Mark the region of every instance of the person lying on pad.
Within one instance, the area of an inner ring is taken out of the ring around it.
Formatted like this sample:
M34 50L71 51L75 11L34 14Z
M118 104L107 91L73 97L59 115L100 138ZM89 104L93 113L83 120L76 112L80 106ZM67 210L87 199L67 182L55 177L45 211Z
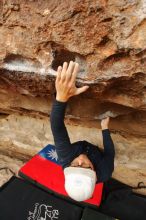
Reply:
M68 195L73 199L77 201L84 201L91 198L93 194L96 183L101 182L106 182L111 176L114 169L114 160L115 154L114 145L108 128L109 122L109 116L101 121L102 134L103 138L104 151L102 151L96 146L86 141L79 141L71 144L67 130L64 123L65 112L68 101L70 97L81 94L87 90L90 86L85 86L77 88L75 84L77 75L79 70L79 64L70 60L70 63L64 62L63 66L59 66L57 70L57 75L55 83L56 91L56 98L53 104L51 114L50 116L51 128L53 134L56 150L58 157L60 163L63 168L65 179L65 189Z

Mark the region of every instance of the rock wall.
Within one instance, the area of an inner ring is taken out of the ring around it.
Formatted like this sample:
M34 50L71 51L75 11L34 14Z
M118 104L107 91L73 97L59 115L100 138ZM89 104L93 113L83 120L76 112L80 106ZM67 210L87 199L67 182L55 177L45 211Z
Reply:
M102 140L100 126L100 119L107 110L112 117L110 127L116 150L115 169L113 176L121 181L136 187L139 181L145 181L146 177L146 105L146 0L98 0L94 1L86 0L75 0L69 1L55 0L51 1L43 0L36 1L30 0L26 1L22 0L4 0L0 2L0 154L0 175L7 179L6 174L8 168L15 172L19 169L23 162L27 160L45 145L49 143L53 143L53 140L50 128L49 117L52 103L55 97L55 93L54 82L56 74L56 67L66 61L74 60L80 64L80 71L77 78L77 86L86 85L90 86L87 92L77 97L71 98L68 104L65 121L72 142L85 139L102 147ZM140 190L140 193L146 194L146 190ZM11 165L16 164L15 168Z

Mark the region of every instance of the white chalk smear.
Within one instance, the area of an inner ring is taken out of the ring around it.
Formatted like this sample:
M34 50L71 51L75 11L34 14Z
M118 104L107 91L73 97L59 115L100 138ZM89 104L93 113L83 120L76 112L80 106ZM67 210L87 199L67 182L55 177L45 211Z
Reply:
M55 71L51 71L50 73L50 69L45 70L47 69L46 68L37 66L36 64L36 66L30 62L26 61L17 60L17 61L15 60L7 63L5 63L3 64L3 68L11 71L25 72L32 73L38 73L42 75L47 75L48 73L54 75L55 75Z
M14 60L3 64L3 68L8 70L11 71L15 71L27 73L36 73L41 75L45 75L56 76L57 72L50 67L52 66L45 68L46 67L42 67L38 66L38 64L35 65L35 64L26 60ZM77 77L77 82L80 82L86 84L84 83L91 84L95 84L95 80L84 80L80 75L82 74L79 74L79 77Z
M118 116L119 114L120 116L120 114L112 112L113 111L108 111L104 112L105 113L98 115L100 116L96 116L98 117L96 118L101 120L107 117L111 117L114 118Z

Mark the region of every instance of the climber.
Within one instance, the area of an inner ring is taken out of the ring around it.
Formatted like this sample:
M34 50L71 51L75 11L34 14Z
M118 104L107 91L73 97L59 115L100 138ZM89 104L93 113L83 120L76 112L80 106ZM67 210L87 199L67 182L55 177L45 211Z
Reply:
M101 123L102 133L103 139L104 151L102 151L96 146L86 141L79 141L71 144L68 134L67 130L64 123L65 112L68 101L70 97L81 94L87 90L90 86L85 86L77 88L75 84L77 74L79 70L79 64L70 60L70 63L64 62L63 66L59 66L57 70L57 75L55 83L56 91L56 97L54 102L52 108L50 119L51 123L51 127L54 139L57 154L64 173L65 179L65 189L68 195L73 199L77 201L83 201L91 198L95 187L95 183L106 182L110 178L114 169L114 158L115 154L114 145L110 135L110 132L108 128L109 122L109 117L102 119Z

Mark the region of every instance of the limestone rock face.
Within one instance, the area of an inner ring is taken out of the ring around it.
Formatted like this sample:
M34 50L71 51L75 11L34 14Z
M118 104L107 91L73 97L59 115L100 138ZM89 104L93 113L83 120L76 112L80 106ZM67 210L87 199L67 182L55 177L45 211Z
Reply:
M45 145L49 143L53 143L53 139L50 128L49 117L52 103L55 97L55 89L54 84L57 66L66 61L74 60L80 64L80 71L77 77L77 86L89 85L90 87L87 92L77 97L74 97L69 101L65 121L72 142L85 139L102 147L102 139L100 127L100 120L104 115L109 114L112 118L110 124L110 129L115 145L116 150L115 169L113 176L121 181L131 185L136 186L139 181L145 181L146 173L146 58L146 0L123 0L119 1L115 0L97 0L95 1L85 0L60 1L56 0L24 1L14 0L4 1L0 1L0 151L2 155L7 155L0 157L0 161L4 161L6 156L11 159L17 164L16 160L27 160ZM146 194L144 190L140 192Z

